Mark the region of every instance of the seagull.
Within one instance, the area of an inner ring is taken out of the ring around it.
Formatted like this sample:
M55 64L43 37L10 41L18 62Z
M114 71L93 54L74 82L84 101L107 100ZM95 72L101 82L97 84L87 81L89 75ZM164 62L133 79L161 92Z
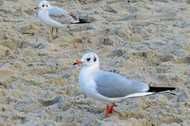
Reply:
M64 8L60 8L55 6L51 6L49 2L47 0L43 0L37 5L39 6L33 9L38 9L37 15L40 20L44 23L49 26L51 26L50 33L53 38L57 38L57 35L55 36L53 36L54 29L55 29L55 33L56 35L58 31L58 28L63 27L64 27L64 24L73 24L86 23L90 23L90 22L84 19L79 18L79 16L72 13L67 12Z
M82 66L79 77L79 81L81 90L88 96L97 100L107 103L105 111L105 117L108 117L114 110L115 112L114 107L116 106L115 102L121 102L126 99L128 98L144 96L154 94L159 92L175 90L175 87L153 87L148 85L148 84L134 80L129 79L126 77L116 73L112 72L105 71L100 69L100 65L99 58L97 54L93 52L89 52L89 53L84 54L80 60L76 60L73 65L77 65L81 64Z

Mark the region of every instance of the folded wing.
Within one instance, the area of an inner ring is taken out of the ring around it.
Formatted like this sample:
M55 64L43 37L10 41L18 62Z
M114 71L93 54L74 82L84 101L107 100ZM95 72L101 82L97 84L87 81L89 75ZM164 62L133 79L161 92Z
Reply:
M123 97L136 93L148 92L147 91L149 90L149 86L147 84L139 82L134 80L130 80L125 77L115 73L103 71L99 71L96 75L95 77L95 81L97 86L97 92L106 97L112 98Z
M68 13L67 11L62 8L56 7L51 7L48 9L49 15L50 17L55 20L63 24L75 23L79 22L79 19L77 15L73 15Z
M54 7L52 6L48 8L48 11L50 15L54 16L58 16L67 15L68 12L65 10L63 9L65 8Z

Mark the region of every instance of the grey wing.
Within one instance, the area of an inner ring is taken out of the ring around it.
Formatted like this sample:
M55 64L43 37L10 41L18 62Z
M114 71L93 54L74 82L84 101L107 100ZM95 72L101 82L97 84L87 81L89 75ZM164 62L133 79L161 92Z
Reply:
M59 16L66 15L68 13L65 9L64 11L64 8L54 7L49 7L48 10L49 14L53 16Z
M145 92L149 90L149 86L147 84L139 82L134 80L130 80L125 77L115 73L103 71L101 71L96 74L95 81L97 86L97 90L101 95L112 98L120 97L124 97L131 94L136 93Z
M49 15L50 17L55 20L63 24L75 23L77 19L73 19L75 18L67 12L67 11L62 8L55 7L51 7L48 9Z

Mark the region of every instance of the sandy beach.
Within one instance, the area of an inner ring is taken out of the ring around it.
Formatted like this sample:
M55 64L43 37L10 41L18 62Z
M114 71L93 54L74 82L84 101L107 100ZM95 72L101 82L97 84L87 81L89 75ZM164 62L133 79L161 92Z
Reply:
M93 20L87 24L77 24L65 25L65 28L60 28L58 32L58 38L50 40L48 37L49 26L43 24L37 17L35 8L39 2L32 0L0 0L0 100L0 126L190 126L190 59L190 0L90 0L50 0L51 4L64 8L69 11L79 11L79 15ZM130 78L145 82L153 86L173 86L178 88L172 93L176 94L163 93L144 97L127 99L123 102L117 104L116 112L108 118L104 118L104 112L105 104L84 96L80 89L78 80L80 67L76 67L72 65L75 60L81 57L84 53L91 51L96 52L100 57L101 69L115 71Z

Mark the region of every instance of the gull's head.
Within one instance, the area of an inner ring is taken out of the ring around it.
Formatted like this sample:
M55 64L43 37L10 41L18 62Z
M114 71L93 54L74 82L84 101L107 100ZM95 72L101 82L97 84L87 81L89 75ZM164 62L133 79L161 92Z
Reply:
M43 10L47 10L50 6L49 2L47 0L43 0L38 4L38 8Z
M81 64L86 67L89 67L94 66L99 67L99 58L97 54L93 52L89 52L89 53L84 54L80 60L76 60L76 62L72 65L77 65Z

